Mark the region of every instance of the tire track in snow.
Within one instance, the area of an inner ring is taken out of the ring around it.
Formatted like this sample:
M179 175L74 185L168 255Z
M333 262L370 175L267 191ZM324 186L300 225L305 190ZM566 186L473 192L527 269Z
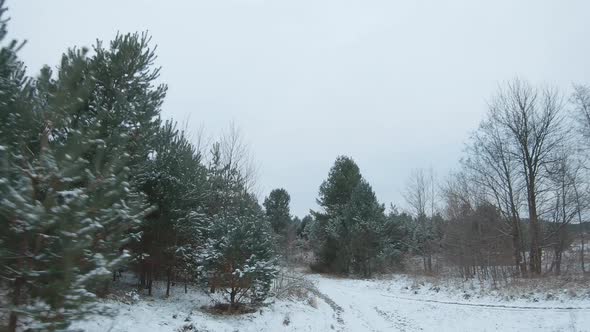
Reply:
M356 294L354 292L350 292L351 289L340 285L336 287L341 294L345 294L349 303L347 308L349 315L353 315L357 323L362 325L363 331L382 332L384 327L390 325L386 330L405 331L419 331L423 330L421 327L417 326L416 322L407 317L402 316L388 311L381 310L376 306L362 306L363 301L358 301ZM346 325L348 324L340 316L339 323L348 330L355 332L358 331ZM334 301L324 294L321 295L328 297L329 301L334 302ZM336 306L344 311L340 306L334 303ZM381 324L378 323L382 320Z
M325 302L333 309L335 313L335 317L340 327L339 331L343 331L344 329L344 321L342 317L343 309L342 307L338 305L335 301L325 294L321 292L313 285L312 285L308 287L309 291Z
M576 332L577 332L576 325L576 318L575 313L576 312L570 311L570 325L571 331Z
M533 310L549 310L559 312L584 311L590 311L590 307L547 307L525 306L519 306L496 304L484 304L460 302L446 301L437 300L429 299L423 299L403 297L391 295L380 294L381 296L391 298L410 301L432 303L442 304L463 306L472 307L482 307L501 310L522 310L526 311Z
M395 330L402 332L408 331L422 331L423 329L417 325L415 321L408 317L402 316L393 312L382 310L376 307L375 306L375 311L384 319L394 325L390 327L397 329Z
M445 330L472 331L474 326L481 326L484 322L489 329L498 331L513 330L527 330L579 331L588 320L590 307L569 305L555 306L551 303L538 303L539 306L509 302L501 303L491 302L491 304L455 301L444 298L437 299L427 298L420 298L397 296L387 292L376 283L324 278L314 277L317 288L335 300L347 311L343 314L345 331L420 331L438 329ZM492 318L497 316L505 318L495 323Z
M405 317L397 314L393 312L382 310L375 306L374 308L377 313L384 319L389 322L393 324L391 327L396 329L396 331L404 332L407 331L416 331L423 330L421 327L417 326L416 322L409 318L410 317Z
M348 306L353 312L358 319L358 320L362 322L365 328L366 328L372 332L380 332L380 331L373 327L370 321L368 321L363 313L359 309L355 307L352 304Z

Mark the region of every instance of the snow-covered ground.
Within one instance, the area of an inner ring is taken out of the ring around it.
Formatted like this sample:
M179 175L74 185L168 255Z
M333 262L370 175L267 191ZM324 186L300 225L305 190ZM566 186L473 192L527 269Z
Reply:
M133 305L111 300L107 304L119 310L119 314L113 318L97 318L75 323L73 327L89 331L181 331L184 326L187 331L398 331L590 331L590 295L587 288L580 290L563 289L553 293L532 293L520 294L500 291L483 292L473 285L461 288L453 284L435 284L402 276L379 280L358 280L334 278L317 275L306 275L317 286L304 297L275 300L255 313L238 316L222 316L205 313L198 308L210 303L211 299L196 289L186 294L179 287L168 300L161 296L161 288L153 298L140 296Z
M567 300L556 299L552 300L533 298L509 300L502 300L492 294L478 298L467 292L453 292L428 285L418 286L404 278L386 281L375 281L332 279L321 277L315 277L319 289L342 307L343 331L590 331L590 303L589 299Z
M108 300L105 304L119 312L115 317L91 317L84 321L74 323L70 328L91 332L106 332L189 331L210 332L225 331L307 331L330 331L335 320L335 314L331 307L324 301L307 298L287 300L272 300L266 306L262 307L255 313L239 315L218 315L210 314L201 310L201 306L214 304L213 300L199 289L191 289L185 294L182 287L174 287L171 295L168 299L163 295L165 291L164 285L158 284L155 288L153 297L139 295L132 291L121 301Z

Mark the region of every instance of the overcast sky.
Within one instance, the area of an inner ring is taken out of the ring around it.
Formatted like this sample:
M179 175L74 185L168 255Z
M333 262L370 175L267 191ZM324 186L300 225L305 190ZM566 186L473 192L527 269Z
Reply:
M260 171L258 182L263 196L276 187L284 187L292 196L292 213L302 216L315 206L318 188L336 157L343 154L353 157L383 203L403 205L402 191L411 169L432 167L441 178L457 165L466 140L485 112L486 102L499 83L517 76L539 83L553 84L569 91L572 83L590 83L590 0L495 0L491 1L347 0L240 0L178 1L103 0L99 1L61 0L8 0L10 37L29 40L20 55L34 74L44 63L56 67L61 54L68 46L91 46L96 39L111 40L116 33L149 30L158 49L158 64L163 66L161 80L169 85L169 92L163 108L163 116L187 122L195 133L202 124L208 134L216 135L232 121L240 127L254 154Z

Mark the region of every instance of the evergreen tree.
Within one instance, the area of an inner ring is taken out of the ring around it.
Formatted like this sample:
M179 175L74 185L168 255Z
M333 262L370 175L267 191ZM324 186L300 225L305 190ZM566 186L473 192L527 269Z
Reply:
M224 209L237 206L241 204L241 194L245 191L246 183L245 178L240 170L232 161L230 156L224 155L224 151L220 142L216 142L212 145L210 153L211 157L207 173L208 174L207 183L207 200L205 204L207 215L212 217L220 214Z
M401 241L403 230L394 218L387 218L384 213L385 207L379 203L373 190L369 183L362 178L358 167L353 160L347 157L339 157L330 171L328 179L321 184L318 203L323 208L322 212L312 212L315 220L309 216L303 219L306 224L304 234L307 235L316 256L316 262L312 267L317 269L341 273L356 273L368 278L374 273L399 262L403 248Z
M272 229L255 197L247 189L249 185L245 168L241 168L239 160L243 151L239 151L242 147L236 140L236 137L212 144L210 161L207 171L206 194L204 209L206 216L199 233L204 242L199 246L197 263L200 281L213 292L221 289L232 309L245 299L261 302L268 294L271 282L275 275Z
M278 234L285 235L287 228L291 222L290 207L289 208L290 200L290 196L286 190L282 188L272 190L267 198L265 198L263 205L265 209L266 216L270 223L275 233Z
M408 251L408 246L407 239L409 238L407 225L412 223L412 217L408 214L399 212L395 206L391 206L389 213L387 214L385 223L382 230L382 248L377 260L379 265L385 269L388 267L394 267L403 268L403 254Z
M64 55L58 81L51 80L49 70L45 69L35 85L37 89L31 94L28 89L17 88L11 91L14 95L1 95L14 102L0 103L0 115L15 119L32 118L31 124L15 121L24 127L3 127L0 136L3 157L0 173L0 239L4 249L0 258L2 279L7 281L11 296L9 330L17 329L19 317L27 317L28 328L35 330L63 330L71 321L92 313L104 312L95 302L96 293L115 268L127 258L128 254L120 249L134 238L145 208L140 197L131 192L128 180L127 154L110 141L98 138L100 125L97 121L89 121L83 129L73 130L70 126L78 110L88 102L88 92L93 83L92 77L83 71L87 63L83 49ZM36 134L40 139L29 144L15 144L10 142L21 130L30 138L26 126L37 128L34 124L41 124L44 129ZM21 93L36 97L27 109L23 104L13 108L15 102L21 100ZM105 162L103 156L106 149L114 152L118 157ZM94 151L92 159L87 159L88 151Z
M433 215L435 216L429 217L423 215L413 218L410 222L406 224L406 231L408 235L408 239L407 243L409 247L414 253L418 254L422 257L425 271L432 273L433 271L432 257L440 246L440 242L442 238L442 228L443 218L438 214Z
M252 195L245 193L240 197L241 203L238 208L228 208L216 216L207 229L208 239L200 251L199 258L201 272L200 276L205 285L213 290L220 289L230 305L230 311L246 299L256 302L264 300L269 292L272 280L275 278L277 271L274 265L274 255L272 250L271 229L268 224L263 221L263 214L255 199Z
M362 177L359 168L351 157L339 156L330 170L328 177L321 185L319 191L319 197L316 202L324 209L322 215L328 218L337 215L341 210L345 206L349 203L354 189L360 182ZM316 212L316 216L321 214Z
M156 59L155 48L150 48L151 37L146 33L134 33L132 34L118 35L110 43L108 48L104 47L102 42L98 40L94 48L94 56L90 58L87 70L91 72L95 81L86 107L80 110L72 124L74 128L84 127L87 122L96 119L100 122L99 138L108 138L112 139L122 137L125 150L130 156L128 163L132 170L134 175L141 175L140 167L152 151L152 146L156 144L157 135L160 125L160 117L161 107L167 91L167 86L162 84L156 85L155 81L159 78L160 68L153 65Z
M350 262L350 251L348 247L348 242L343 238L348 238L348 230L343 223L344 221L342 213L351 200L352 193L361 181L362 177L358 167L352 159L344 156L340 156L336 160L329 173L328 179L321 184L319 192L318 204L322 207L323 211L319 212L311 211L315 218L315 222L311 227L310 241L317 260L316 268L326 269L336 272L349 272Z
M149 203L155 206L154 210L147 218L142 228L143 234L141 244L135 250L139 259L139 271L142 284L148 287L151 295L151 281L159 271L164 271L168 282L167 293L169 295L171 278L177 267L182 270L185 278L189 278L192 259L190 253L196 248L201 238L200 230L205 218L202 211L206 196L205 188L206 170L201 161L201 156L188 140L183 132L178 130L173 122L166 122L157 133L150 157L144 163L142 171L136 178L139 188L147 195Z
M4 149L9 147L24 153L21 157L31 157L30 151L34 151L38 150L39 138L39 133L42 127L41 123L33 111L32 103L34 92L31 81L25 74L25 69L24 65L17 57L17 52L24 45L16 41L12 41L7 45L0 49L0 135ZM6 34L6 20L3 20L2 16L6 10L2 6L4 2L0 0L0 42L4 41ZM4 159L12 156L5 153Z
M309 234L311 225L313 224L314 220L312 215L306 215L301 221L297 229L297 236L304 239L309 239Z
M161 267L154 265L156 261L174 263L175 239L175 223L187 219L192 209L185 209L188 200L195 207L195 177L204 177L199 156L193 155L195 151L181 133L167 123L160 131L160 109L167 90L166 86L155 83L159 76L160 68L153 66L156 59L155 48L150 48L150 38L146 33L118 35L106 48L100 40L95 44L93 56L77 62L80 50L72 49L64 56L55 82L51 78L51 72L46 70L39 83L41 103L47 103L60 92L78 91L80 84L86 88L84 102L79 103L71 113L70 121L61 126L53 126L52 136L56 142L68 139L72 132L87 130L91 126L95 126L95 137L109 142L101 152L92 146L84 153L87 160L99 160L107 164L122 153L127 155L126 164L130 169L131 191L147 193L149 201L157 207L149 216L148 221L141 229L144 236L142 247L134 246L137 261L142 262L141 281L145 281L147 272L151 278ZM79 72L79 81L69 81L63 78L75 72ZM172 272L170 264L164 264L168 277ZM151 254L148 267L146 258ZM158 154L161 158L149 158Z
M380 254L384 243L383 239L385 222L384 207L377 200L376 196L368 182L363 179L355 188L351 196L351 200L344 212L343 220L343 224L346 230L342 232L350 238L344 240L349 243L352 259L352 267L354 272L359 273L365 277L370 277L377 268L377 258Z

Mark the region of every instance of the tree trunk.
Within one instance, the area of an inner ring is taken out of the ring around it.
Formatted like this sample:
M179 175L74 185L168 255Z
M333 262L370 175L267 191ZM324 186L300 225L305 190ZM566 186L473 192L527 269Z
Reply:
M581 267L583 275L585 272L586 274L585 268L584 253L585 249L584 238L584 228L582 225L582 230L580 235L581 239Z
M554 253L555 255L555 275L559 275L558 276L561 274L561 262L562 254L560 249L556 249Z
M171 280L171 276L172 272L170 266L167 270L167 284L166 293L166 297L169 297L170 293Z
M18 306L20 304L21 290L23 283L24 279L23 281L22 277L17 277L14 284L14 289L12 303L14 306ZM16 330L17 325L18 317L17 313L15 311L11 311L9 319L9 323L8 330L10 332L15 332Z
M541 260L542 256L542 250L540 240L540 227L537 214L536 203L534 177L530 175L529 176L527 187L529 217L531 238L531 244L529 262L530 272L535 275L540 275L542 271L542 264ZM532 170L528 172L532 175Z
M152 294L153 283L154 265L153 263L150 263L150 269L148 275L148 295L151 296Z
M140 283L139 285L140 289L145 289L146 287L146 263L144 262L142 262L140 266Z
M526 265L522 259L522 252L520 232L520 222L518 218L514 217L512 219L512 234L513 252L513 256L515 263L516 268L520 275L524 277L526 274Z
M25 283L25 279L21 276L16 276L14 283L14 288L12 302L13 306L16 307L20 305L20 301L22 289ZM15 332L17 327L18 319L18 315L15 311L11 311L9 317L9 322L8 331ZM24 256L28 249L28 244L27 237L23 237L20 245L21 255ZM22 271L25 267L26 262L25 262L24 258L20 258L19 257L18 262L19 269L22 273Z
M230 311L233 307L234 309L236 297L237 292L233 287L230 293Z
M585 226L582 220L581 213L579 198L577 190L577 188L573 188L575 189L576 198L577 202L576 202L578 206L577 207L578 221L580 225L580 230L581 250L581 254L580 252L581 260L581 264L582 274L586 273L585 272L585 267L584 252L585 248L584 238Z

